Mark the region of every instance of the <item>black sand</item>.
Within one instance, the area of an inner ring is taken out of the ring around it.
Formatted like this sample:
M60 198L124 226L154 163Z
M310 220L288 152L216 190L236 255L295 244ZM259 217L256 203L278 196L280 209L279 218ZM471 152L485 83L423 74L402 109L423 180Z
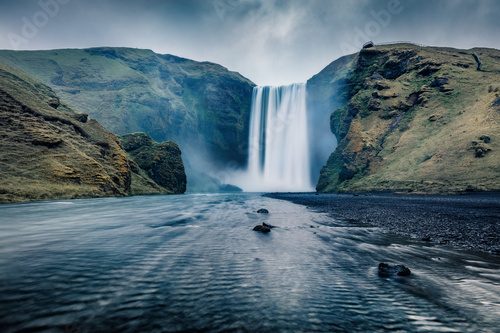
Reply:
M388 231L405 235L433 243L457 246L473 250L484 251L500 255L500 193L484 193L440 196L434 195L364 194L324 194L274 193L265 195L274 198L288 200L323 212L327 212L334 218L351 222L376 226Z

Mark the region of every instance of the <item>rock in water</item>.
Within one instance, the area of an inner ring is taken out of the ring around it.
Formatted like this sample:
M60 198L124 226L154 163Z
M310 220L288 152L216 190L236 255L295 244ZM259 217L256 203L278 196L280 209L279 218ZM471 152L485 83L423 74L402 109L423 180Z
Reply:
M258 210L257 209L257 213L264 214L269 214L269 211L267 209L263 208L262 208Z
M397 265L395 266L397 271L396 275L397 274L399 276L407 276L411 275L411 270L405 266L403 265Z
M263 225L258 225L254 227L253 230L254 231L265 233L269 233L271 230L272 229L267 226Z
M384 277L393 276L391 275L403 276L407 276L411 275L411 270L405 266L403 265L392 265L385 263L379 263L378 268L378 275Z
M378 268L378 275L381 276L389 276L391 272L390 273L390 268L389 264L383 263L379 263Z

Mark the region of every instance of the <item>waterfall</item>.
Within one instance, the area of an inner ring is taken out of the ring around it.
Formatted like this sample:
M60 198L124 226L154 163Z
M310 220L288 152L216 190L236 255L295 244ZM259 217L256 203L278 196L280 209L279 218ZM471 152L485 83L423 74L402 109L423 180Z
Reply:
M245 176L246 180L242 186L247 191L312 191L313 187L311 183L309 142L306 106L306 84L293 84L292 85L275 87L265 86L255 87L253 91L250 123L249 140L248 169Z

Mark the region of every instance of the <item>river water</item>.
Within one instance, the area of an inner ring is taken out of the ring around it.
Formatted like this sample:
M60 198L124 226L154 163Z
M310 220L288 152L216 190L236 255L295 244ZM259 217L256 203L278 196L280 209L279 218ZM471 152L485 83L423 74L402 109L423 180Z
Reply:
M0 206L0 332L194 332L199 331L228 332L365 332L388 331L415 332L500 332L500 262L497 257L430 245L384 233L372 227L349 224L291 203L254 194L207 195L155 196L55 201ZM379 261L405 264L413 271L412 277L404 278L382 278L376 274ZM269 235L252 231L253 226L264 221L277 226ZM256 210L263 207L270 211L269 215L255 214Z

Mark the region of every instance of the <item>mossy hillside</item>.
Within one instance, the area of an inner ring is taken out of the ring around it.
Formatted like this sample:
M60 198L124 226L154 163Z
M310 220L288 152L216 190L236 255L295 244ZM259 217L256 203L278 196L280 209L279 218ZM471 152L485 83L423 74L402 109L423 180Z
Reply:
M317 187L319 191L367 191L376 190L438 192L453 192L467 190L494 190L500 187L500 171L498 150L499 110L493 104L498 98L500 59L499 51L490 49L458 50L446 48L419 47L407 44L398 44L365 49L360 52L346 86L349 97L348 102L332 115L332 128L339 138L339 145L324 168ZM478 54L482 62L482 69L478 72L472 53ZM485 136L491 139L486 143L478 138Z
M50 86L63 100L76 109L89 114L113 132L121 135L133 132L145 132L157 141L173 140L178 143L183 151L205 151L208 159L224 164L244 165L246 161L248 129L251 95L254 84L240 75L216 64L205 62L198 62L169 55L157 54L149 50L104 47L88 49L70 49L46 51L0 51L0 61L21 69Z
M0 202L19 201L39 199L84 197L128 194L130 186L130 171L125 152L121 149L116 137L105 130L95 120L87 120L86 115L76 113L60 102L55 93L48 87L32 79L23 73L4 65L0 65L0 148L2 152L0 159L0 172L2 181L0 185Z
M175 190L169 190L155 183L123 150L117 137L103 128L97 121L88 118L86 114L74 112L71 108L63 104L52 89L14 68L0 64L0 148L2 152L0 156L0 202L13 202L45 199L113 196L153 193L181 193ZM167 151L176 158L180 153L177 148L176 152ZM183 171L182 160L176 166Z
M137 188L133 182L132 190L135 194L141 193L144 181L151 179L154 183L159 185L163 190L162 192L173 193L184 193L186 190L186 176L179 147L175 143L170 141L161 143L154 142L146 133L133 133L121 137L122 146L129 155L132 160L137 164L138 168L136 173L141 177L141 181L137 183Z

